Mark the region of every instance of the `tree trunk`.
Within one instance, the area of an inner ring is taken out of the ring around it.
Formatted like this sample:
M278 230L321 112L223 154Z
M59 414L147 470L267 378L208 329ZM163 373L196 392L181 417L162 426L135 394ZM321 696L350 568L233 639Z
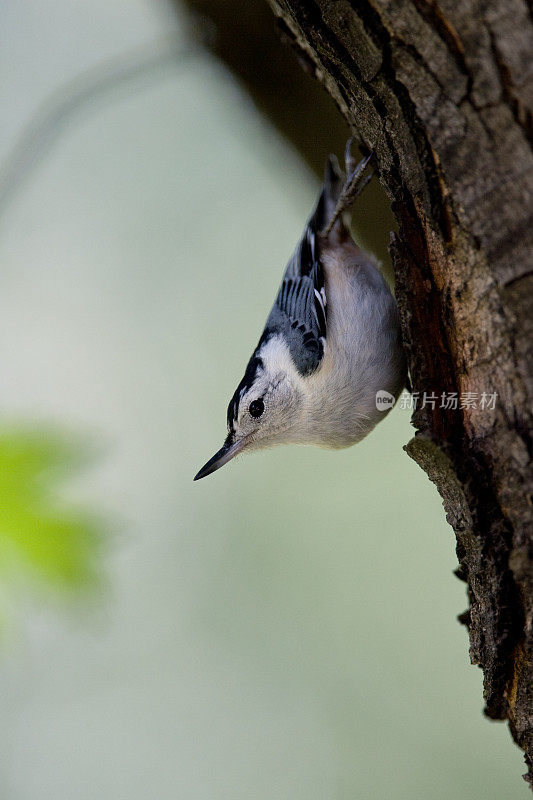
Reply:
M524 0L357 0L269 0L283 27L336 102L343 116L376 157L381 181L392 201L399 232L390 244L396 272L396 288L414 393L421 400L413 418L418 432L406 449L436 484L457 538L458 574L467 582L471 608L461 618L469 627L471 660L483 669L486 712L493 719L509 719L513 737L526 754L530 782L533 778L533 613L532 526L533 478L531 469L533 285L531 203L533 184L532 131L533 127L532 16ZM441 408L441 393L457 393L465 408ZM494 409L490 396L497 393Z

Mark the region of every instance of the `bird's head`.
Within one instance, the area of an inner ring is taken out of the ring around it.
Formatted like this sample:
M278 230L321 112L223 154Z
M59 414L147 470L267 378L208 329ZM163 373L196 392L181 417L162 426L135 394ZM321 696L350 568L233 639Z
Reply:
M246 371L229 404L227 415L228 433L223 446L198 472L193 480L199 480L217 470L241 452L267 447L292 441L293 431L297 430L303 407L304 394L301 381L288 350L279 337L274 336L259 345L249 362Z

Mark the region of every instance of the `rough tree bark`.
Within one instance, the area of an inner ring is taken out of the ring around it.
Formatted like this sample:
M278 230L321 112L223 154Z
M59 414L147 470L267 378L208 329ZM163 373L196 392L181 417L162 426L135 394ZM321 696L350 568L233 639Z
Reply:
M524 749L532 781L533 736L532 525L533 476L531 472L533 279L531 239L533 40L531 12L523 0L440 0L269 0L283 32L291 39L303 65L325 85L349 125L376 154L381 181L390 196L399 230L391 245L396 271L396 284L414 392L438 395L434 408L419 409L413 417L418 433L406 448L437 485L457 538L458 575L467 582L471 608L461 617L469 627L471 660L483 667L486 713L494 719L508 719L514 739ZM219 31L212 45L252 93L259 107L320 172L325 152L339 143L345 132L329 105L295 74L289 51L281 51L262 4L252 0L186 0L187 4L213 22ZM498 393L496 409L440 409L441 392ZM317 120L327 121L317 137Z
M364 144L376 154L380 178L391 199L399 230L391 245L404 335L414 392L438 395L434 408L427 404L413 414L417 433L406 449L436 484L457 538L458 573L467 583L471 608L462 616L469 629L471 661L483 669L486 712L492 719L508 719L513 737L526 754L530 782L533 778L533 612L532 525L533 479L531 468L533 288L531 202L533 186L532 122L533 96L533 17L524 0L342 0L268 0L281 25L310 64ZM441 392L477 393L477 407L450 411L440 407ZM494 410L479 407L482 393L498 393Z

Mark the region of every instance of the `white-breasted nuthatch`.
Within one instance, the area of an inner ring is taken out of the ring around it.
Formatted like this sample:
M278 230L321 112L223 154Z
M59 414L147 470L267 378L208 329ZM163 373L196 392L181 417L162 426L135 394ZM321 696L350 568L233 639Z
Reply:
M328 158L323 188L298 245L286 268L279 291L261 337L229 405L227 415L228 432L224 445L199 471L194 480L205 477L221 467L239 453L283 443L313 444L329 448L343 448L361 441L387 413L394 401L384 409L376 403L376 395L397 397L405 384L406 370L396 303L377 263L354 243L343 216L372 175L362 178L370 156L354 167L348 142L346 150L346 181L334 156Z

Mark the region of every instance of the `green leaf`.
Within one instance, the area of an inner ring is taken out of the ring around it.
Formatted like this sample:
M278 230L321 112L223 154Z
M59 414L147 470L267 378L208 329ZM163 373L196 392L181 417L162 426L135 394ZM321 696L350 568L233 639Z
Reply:
M87 511L71 507L61 495L61 486L86 461L86 450L57 432L14 429L0 429L0 576L7 582L11 572L22 570L31 577L44 580L55 587L73 589L95 585L99 575L98 565L102 535L102 522Z

